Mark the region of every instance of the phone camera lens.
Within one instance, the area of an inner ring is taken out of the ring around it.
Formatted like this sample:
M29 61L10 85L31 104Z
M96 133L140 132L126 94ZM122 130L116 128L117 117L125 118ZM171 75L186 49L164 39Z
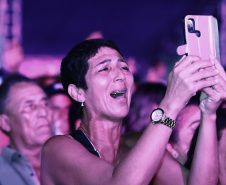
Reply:
M194 24L195 26L194 21L193 19L188 19L187 24L188 32L193 33L194 33L195 29L195 27Z

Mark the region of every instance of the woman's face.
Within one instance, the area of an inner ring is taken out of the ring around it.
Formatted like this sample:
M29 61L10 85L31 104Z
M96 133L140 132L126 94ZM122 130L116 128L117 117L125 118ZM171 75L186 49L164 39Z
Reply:
M85 77L88 89L85 92L85 101L86 107L89 112L94 119L109 119L113 121L117 121L120 120L126 116L129 110L130 103L132 91L133 79L132 73L129 70L128 65L125 61L123 57L115 50L111 48L107 47L101 47L98 52L95 56L89 59L89 69Z

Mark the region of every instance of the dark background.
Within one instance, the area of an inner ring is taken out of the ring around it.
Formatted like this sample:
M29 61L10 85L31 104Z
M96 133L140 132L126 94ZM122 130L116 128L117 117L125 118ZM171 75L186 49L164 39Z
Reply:
M220 25L220 12L219 7L220 1L214 0L199 1L197 0L176 0L166 1L160 0L156 1L148 0L84 0L80 1L76 0L41 0L37 1L23 0L23 44L25 55L36 55L43 54L64 56L74 45L84 40L91 32L101 30L105 38L113 40L120 46L122 53L126 56L134 56L143 66L150 65L159 58L163 58L167 63L171 67L179 57L176 53L176 48L180 45L184 44L182 20L187 14L208 15L213 15L218 18L218 22Z

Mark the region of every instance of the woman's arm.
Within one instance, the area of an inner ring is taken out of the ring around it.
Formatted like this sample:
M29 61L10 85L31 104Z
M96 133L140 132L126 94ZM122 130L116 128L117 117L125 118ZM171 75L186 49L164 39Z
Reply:
M210 88L210 87L202 89L207 95L207 97L201 101L200 106L201 114L201 118L200 129L193 160L190 174L189 179L189 183L192 184L196 183L197 184L217 184L219 171L218 145L217 139L216 124L216 112L218 108L226 96L226 76L224 71L221 65L216 59L212 59L215 63L216 69L220 72L215 78L218 83Z
M216 59L212 59L216 67L220 74L213 78L217 83L211 87L204 88L203 90L207 95L207 97L201 101L200 105L201 115L201 120L198 138L193 159L191 168L189 173L183 166L181 166L172 156L171 157L167 151L163 158L155 177L154 182L155 185L159 184L164 185L164 184L169 185L175 183L175 179L177 180L177 184L187 184L194 185L192 184L201 185L208 185L217 184L218 176L218 149L216 127L216 111L219 106L226 95L226 86L225 79L226 81L225 73L219 63ZM211 70L207 68L205 71ZM183 178L180 177L183 176Z
M192 163L188 180L188 184L206 185L210 185L217 184L218 176L218 145L217 141L216 124L216 112L211 114L210 114L204 109L200 108L201 110L201 119L199 132L194 155ZM201 107L204 103L202 102L200 106Z
M172 129L162 124L150 124L130 152L115 166L91 154L79 143L66 136L58 136L50 140L45 144L42 155L42 169L41 176L42 184L51 184L45 182L52 182L52 184L56 184L64 183L69 184L128 184L148 184L154 175L164 154L166 145L168 142ZM215 70L204 72L206 71L201 71L198 75L194 73L201 68L214 65L208 61L199 61L199 57L193 57L189 56L177 63L170 75L166 94L160 106L171 119L175 119L180 110L184 107L186 103L195 92L200 89L205 87L212 86L216 83L214 79L197 83L195 82L218 74ZM175 174L181 176L181 174Z

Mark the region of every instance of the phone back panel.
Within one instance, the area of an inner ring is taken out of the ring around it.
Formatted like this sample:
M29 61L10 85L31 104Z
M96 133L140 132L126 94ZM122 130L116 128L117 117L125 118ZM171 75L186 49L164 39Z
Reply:
M184 20L185 22L185 35L187 46L186 51L188 55L195 55L200 56L200 58L204 60L208 60L210 59L210 55L212 55L218 59L220 62L220 60L219 37L217 19L212 16L203 16L187 15ZM190 28L189 32L188 26L189 24L193 24L194 28ZM191 31L193 29L195 31Z

